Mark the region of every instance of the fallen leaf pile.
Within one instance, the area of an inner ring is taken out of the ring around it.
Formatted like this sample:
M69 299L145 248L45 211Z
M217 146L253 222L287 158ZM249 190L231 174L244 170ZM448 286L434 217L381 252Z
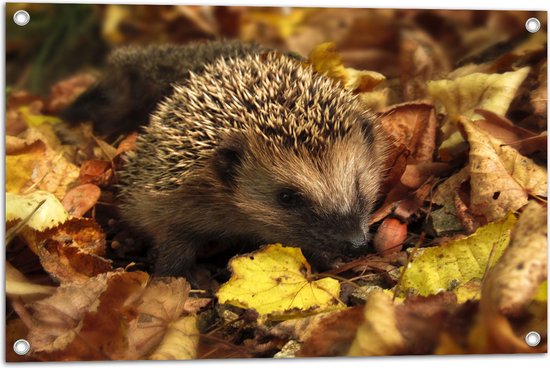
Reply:
M547 351L547 59L546 16L545 12L417 10L94 5L86 10L98 33L96 42L106 46L164 41L181 42L219 37L236 38L303 55L304 64L356 94L390 140L380 198L370 218L370 254L343 262L323 273L316 273L300 250L288 244L267 244L247 254L207 258L199 264L193 278L152 276L150 243L119 221L116 183L123 153L134 149L137 133L106 142L87 124L69 129L57 115L98 78L101 70L87 71L76 54L73 61L81 67L59 81L46 72L73 55L57 55L50 66L39 63L20 39L7 37L8 70L19 70L11 62L31 58L21 75L8 78L6 124L6 292L9 303L6 324L7 361L126 360L168 360L214 358L344 356L433 354L542 353ZM14 355L11 346L19 337L29 340L32 350L25 356ZM538 34L526 33L523 23L533 15L544 23ZM527 346L524 335L536 330L542 339L538 347ZM57 5L45 5L34 8L38 17ZM42 36L33 35L28 44L44 44ZM46 97L34 94L49 89Z

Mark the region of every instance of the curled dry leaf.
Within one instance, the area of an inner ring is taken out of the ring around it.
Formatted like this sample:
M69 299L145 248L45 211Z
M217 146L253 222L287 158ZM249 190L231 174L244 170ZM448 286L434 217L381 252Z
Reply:
M521 155L514 149L487 135L465 118L461 118L460 123L466 133L467 139L470 145L469 164L471 193L470 200L470 210L473 214L484 216L488 222L502 218L510 211L514 211L527 204L527 194L547 196L547 173L545 169L539 166L527 157Z
M110 162L102 160L88 160L83 162L80 168L79 177L79 181L81 184L85 184L89 183L97 185L103 185L107 184L112 177L113 173Z
M484 282L481 303L494 311L508 315L518 314L521 308L531 301L541 282L547 279L547 209L532 200L525 208L511 234L510 243L499 262L490 272Z
M6 262L6 293L8 297L13 297L15 296L20 297L27 303L42 298L51 294L55 291L55 288L51 286L41 285L33 283L14 267L10 263Z
M197 320L195 316L185 316L174 322L170 323L162 341L156 350L151 355L148 359L157 360L184 360L193 359L196 357L199 338L199 332L197 328Z
M93 184L82 184L68 191L62 201L64 207L70 216L81 217L95 205L101 194L100 188Z
M378 356L395 354L401 351L405 344L403 337L397 327L395 306L390 296L382 291L376 291L370 294L364 309L364 321L360 327L347 355L350 356Z
M237 306L243 308L253 308L259 313L261 319L286 319L343 308L343 304L338 299L340 292L339 282L331 277L313 281L311 279L311 269L299 248L285 247L279 244L266 246L258 251L245 255L235 257L229 262L232 273L230 280L221 286L216 294L220 302Z
M144 355L149 355L158 345L163 339L171 324L178 321L185 310L185 305L189 301L188 294L191 286L182 278L159 278L150 280L147 287L142 294L138 295L135 303L138 309L139 317L129 322L128 329L128 340L129 344L128 355L136 359Z
M509 120L490 111L481 109L475 109L476 113L482 115L484 119L475 121L474 124L490 135L490 136L515 149L522 154L526 155L537 151L546 152L547 148L547 136L546 132L540 134L536 134L528 130L515 125Z
M468 166L466 166L457 173L448 178L448 179L436 188L432 200L434 204L442 205L443 207L431 212L431 218L434 231L438 234L463 230L463 227L456 209L454 200L456 197L460 188L464 182L468 181L470 176Z

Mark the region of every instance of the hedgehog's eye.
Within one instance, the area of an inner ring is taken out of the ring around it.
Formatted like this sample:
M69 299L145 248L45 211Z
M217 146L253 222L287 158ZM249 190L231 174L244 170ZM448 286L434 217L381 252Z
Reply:
M280 205L284 207L289 208L299 206L303 204L303 199L301 195L295 191L291 189L282 189L277 195L277 199Z

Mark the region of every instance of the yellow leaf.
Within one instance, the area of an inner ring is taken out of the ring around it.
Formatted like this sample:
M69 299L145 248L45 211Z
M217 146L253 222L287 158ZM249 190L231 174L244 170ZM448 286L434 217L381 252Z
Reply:
M44 124L37 128L29 128L20 136L23 140L10 139L11 151L6 157L6 191L13 193L25 193L35 189L43 190L54 194L60 199L64 197L68 185L77 179L79 175L79 168L67 159L64 154L64 148L60 146L50 124Z
M220 302L237 306L243 308L253 308L264 318L282 320L342 308L343 304L338 300L340 289L338 281L330 278L311 281L310 267L299 248L285 247L279 244L273 244L253 253L233 258L229 263L233 273L231 279L218 290L217 295Z
M548 287L548 283L545 279L539 286L533 298L534 301L545 302L547 302Z
M40 207L29 219L26 225L35 230L42 231L57 225L66 221L68 216L63 206L60 202L53 194L42 191L37 191L30 194L24 195L18 195L10 193L6 193L6 221L22 220L27 218L37 207L44 199L45 201Z
M119 5L112 4L106 6L102 28L102 35L109 43L114 44L118 44L124 41L124 35L121 33L120 26L123 21L130 18L132 14L130 7Z
M241 26L241 37L242 39L251 41L257 38L257 28L258 24L266 26L274 29L279 37L285 40L287 39L296 33L301 29L305 17L310 13L314 11L314 9L301 8L291 8L288 13L283 13L279 11L274 11L274 9L264 10L258 10L252 9L247 12L246 19Z
M39 114L34 114L28 106L21 106L18 110L26 122L30 127L37 127L45 123L50 124L56 124L61 122L61 119L54 116L51 116Z
M444 80L432 81L428 83L428 92L434 100L439 111L444 111L446 116L441 128L445 141L441 144L440 153L444 159L450 159L463 149L463 141L457 132L456 122L461 115L474 120L481 117L473 110L478 109L486 109L504 117L519 87L529 72L529 67L525 67L516 71L498 74L475 73L452 80Z
M475 109L483 109L491 111L499 115L504 116L518 88L526 77L529 71L529 67L525 67L516 71L499 74L494 74L476 73L450 80L446 80L432 81L428 83L428 91L437 103L444 108L447 116L445 120L455 121L462 115L474 120L481 117L474 112Z
M412 260L404 274L401 284L401 291L413 291L425 296L452 289L475 278L482 278L488 263L490 254L493 252L491 266L499 259L508 243L510 238L510 232L516 221L514 214L510 214L504 219L481 227L472 235L434 247L422 249L420 254Z
M388 88L382 88L383 83L386 79L385 75L372 71L357 70L352 68L346 68L343 64L340 56L334 49L336 45L332 42L328 42L316 46L309 55L309 61L314 70L320 73L324 74L338 82L345 88L358 94L365 107L375 111L379 111L386 107L389 97L389 92Z
M44 156L46 148L43 142L38 141L27 147L20 154L10 155L6 155L6 191L12 193L19 193L24 186L29 182L38 169L39 162Z
M363 92L370 92L387 78L383 75L373 71L361 71L351 68L344 67L340 55L334 50L336 45L332 42L328 42L316 46L309 55L309 61L314 69L318 72L326 75L342 83L345 88L352 91Z
M193 359L196 357L199 338L199 332L196 325L197 324L197 320L195 316L185 316L170 324L163 339L157 349L151 354L150 359L155 360L184 360Z

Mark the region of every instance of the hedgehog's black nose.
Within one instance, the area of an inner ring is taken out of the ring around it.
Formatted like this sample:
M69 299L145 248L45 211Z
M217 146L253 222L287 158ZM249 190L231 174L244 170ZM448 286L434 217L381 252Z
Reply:
M348 237L347 242L347 252L352 256L363 254L366 250L367 246L367 238L365 234L361 229Z

